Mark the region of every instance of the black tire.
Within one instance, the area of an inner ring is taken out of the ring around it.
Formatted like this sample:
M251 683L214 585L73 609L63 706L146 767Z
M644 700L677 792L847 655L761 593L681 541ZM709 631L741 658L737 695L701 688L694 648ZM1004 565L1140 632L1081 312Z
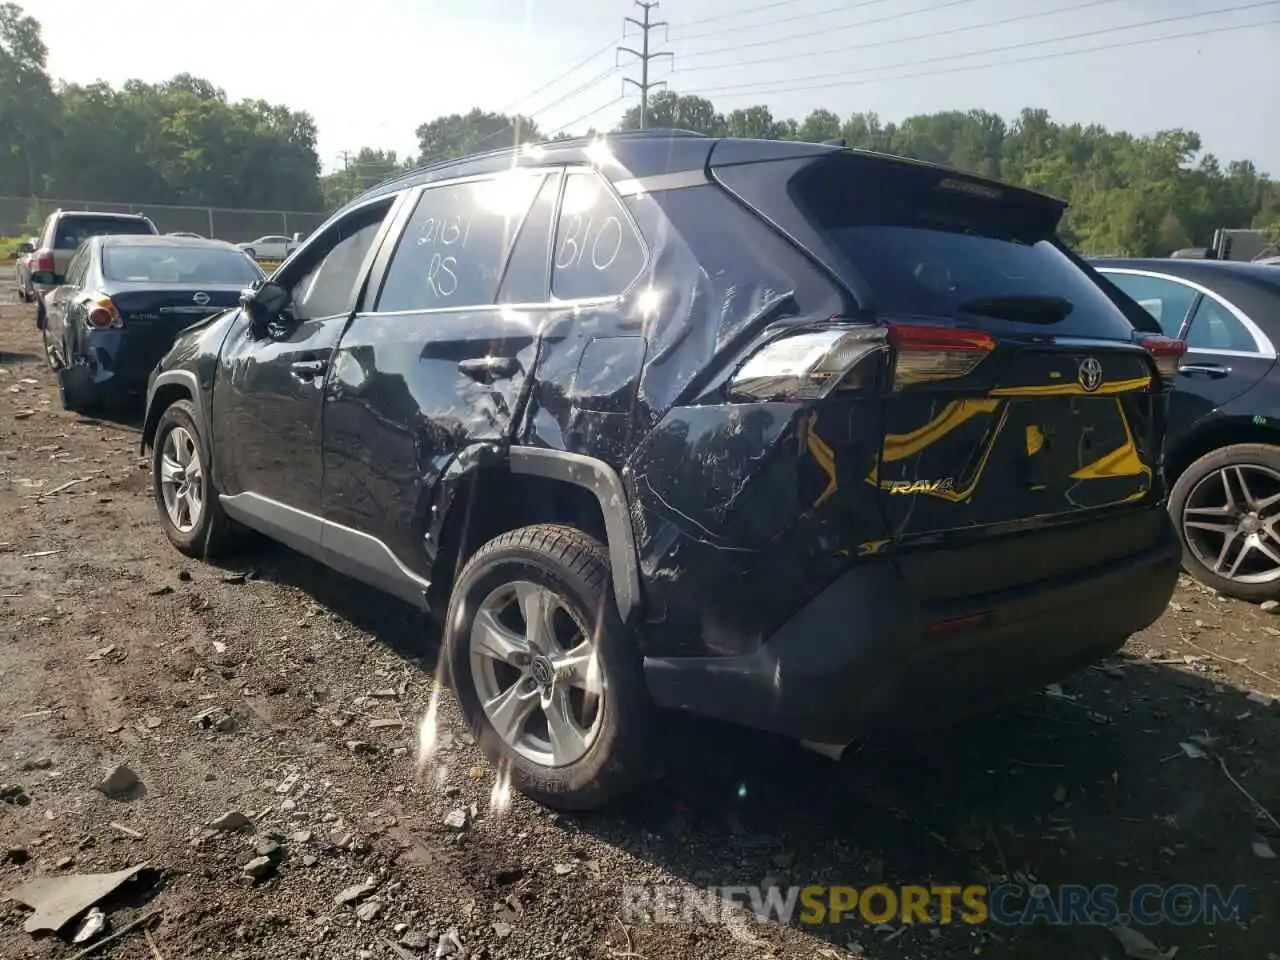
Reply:
M151 462L152 488L162 528L170 542L182 553L198 559L211 559L228 552L237 539L238 527L223 511L210 471L211 459L208 443L195 416L194 406L187 400L178 400L165 409L159 417L153 441ZM170 518L165 503L161 480L161 465L166 439L177 426L185 429L194 440L200 458L203 487L203 507L192 529L187 531L180 530Z
M88 368L82 365L70 365L55 370L58 383L60 401L64 410L79 414L88 414L97 409L100 403L100 397L92 382Z
M1228 596L1252 602L1260 602L1271 599L1280 599L1280 579L1258 583L1247 583L1227 578L1216 573L1198 557L1188 539L1184 516L1188 501L1198 484L1207 477L1227 466L1236 465L1260 467L1280 475L1280 447L1267 444L1246 443L1226 446L1204 455L1190 465L1176 480L1170 494L1168 509L1178 531L1183 548L1183 569L1202 583Z
M599 808L636 787L652 775L651 748L654 712L644 680L640 654L618 614L613 595L607 550L596 540L574 527L548 524L521 528L504 534L483 545L466 563L452 591L444 637L446 669L465 721L491 763L510 771L511 787L547 806L566 811ZM586 753L574 763L557 767L540 765L517 752L499 735L486 715L472 673L470 653L471 628L481 602L497 588L515 581L529 581L551 590L579 624L594 624L598 666L605 683L599 730Z

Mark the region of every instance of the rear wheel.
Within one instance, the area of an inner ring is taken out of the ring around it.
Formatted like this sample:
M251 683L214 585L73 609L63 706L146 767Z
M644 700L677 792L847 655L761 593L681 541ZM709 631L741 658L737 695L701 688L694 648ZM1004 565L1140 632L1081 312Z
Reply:
M183 553L198 558L211 558L225 551L234 540L235 526L223 510L208 468L210 458L189 400L178 400L163 411L158 422L152 449L152 486L163 530L170 541Z
M454 588L446 622L446 665L465 720L490 760L509 773L512 787L538 801L563 810L597 808L631 789L648 776L652 709L644 682L639 653L617 613L612 594L607 553L601 543L572 527L540 524L505 533L481 547L464 567Z
M1227 595L1254 602L1280 598L1280 447L1264 444L1236 444L1218 449L1198 459L1179 476L1170 494L1169 509L1182 537L1184 568L1197 579Z
M78 364L54 366L58 384L60 401L64 410L80 414L90 413L98 407L100 399L87 367ZM50 366L55 364L50 355Z

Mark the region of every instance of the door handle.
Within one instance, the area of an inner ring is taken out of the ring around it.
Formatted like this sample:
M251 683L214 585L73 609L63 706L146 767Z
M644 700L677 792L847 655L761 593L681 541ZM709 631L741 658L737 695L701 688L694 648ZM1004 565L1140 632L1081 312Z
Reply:
M291 375L298 380L307 381L313 380L327 369L327 360L310 360L308 361L296 361L290 364Z
M1228 376L1231 368L1213 364L1186 364L1179 367L1179 373L1191 376L1204 376L1217 379Z
M478 381L486 382L502 378L508 378L515 374L519 368L518 362L513 357L501 357L488 356L479 358L470 358L460 361L457 366L462 373Z

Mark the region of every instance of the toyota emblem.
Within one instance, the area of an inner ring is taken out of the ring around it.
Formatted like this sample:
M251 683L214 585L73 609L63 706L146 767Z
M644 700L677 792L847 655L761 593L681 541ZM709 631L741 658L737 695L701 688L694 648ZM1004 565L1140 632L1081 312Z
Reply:
M1101 362L1093 357L1087 357L1079 364L1078 380L1082 388L1089 393L1095 392L1101 386L1103 379L1103 370Z
M193 297L193 301L198 305L203 306L208 305L210 298L208 294L204 292L196 292Z

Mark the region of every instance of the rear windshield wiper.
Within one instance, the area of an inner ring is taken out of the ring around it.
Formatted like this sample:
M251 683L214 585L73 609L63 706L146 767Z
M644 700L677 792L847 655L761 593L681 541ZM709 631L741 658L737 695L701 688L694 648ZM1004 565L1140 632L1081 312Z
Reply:
M1010 295L975 299L961 303L957 309L962 312L1001 319L1036 324L1051 324L1059 322L1068 316L1074 308L1072 301L1061 297L1045 295Z

